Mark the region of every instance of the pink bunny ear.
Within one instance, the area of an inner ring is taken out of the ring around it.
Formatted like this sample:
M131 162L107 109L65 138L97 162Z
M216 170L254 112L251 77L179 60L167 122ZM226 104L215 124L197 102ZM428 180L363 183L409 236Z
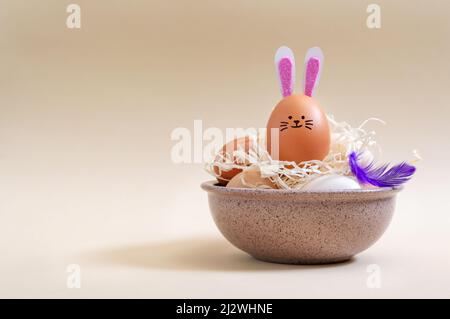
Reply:
M316 88L319 82L320 77L324 58L323 54L320 48L314 47L309 49L305 57L305 77L304 94L311 97L315 88Z
M276 51L275 58L275 64L279 80L280 87L283 98L292 94L295 83L295 61L292 50L286 46L282 46Z

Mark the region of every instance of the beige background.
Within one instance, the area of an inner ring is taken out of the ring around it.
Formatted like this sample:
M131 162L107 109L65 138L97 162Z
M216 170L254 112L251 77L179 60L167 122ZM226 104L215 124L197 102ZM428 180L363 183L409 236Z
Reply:
M382 6L382 29L372 31L366 27L366 6L373 1L110 1L75 1L82 7L82 29L69 31L65 25L67 1L1 1L0 11L0 297L412 297L450 297L450 253L449 150L450 8L449 1L375 1ZM372 116L387 120L388 126L372 125L384 150L384 160L410 160L412 149L418 149L424 158L414 179L400 195L396 215L386 234L377 244L349 264L321 267L285 266L259 263L229 245L218 233L209 214L206 196L198 185L209 177L199 164L176 165L170 161L171 131L178 126L192 128L194 119L202 119L205 127L263 127L271 109L280 98L272 60L275 48L283 44L291 46L300 62L309 47L319 45L327 56L317 97L328 112L355 125ZM366 266L378 263L382 272L382 288L368 290ZM66 288L67 265L80 264L82 275L81 289Z

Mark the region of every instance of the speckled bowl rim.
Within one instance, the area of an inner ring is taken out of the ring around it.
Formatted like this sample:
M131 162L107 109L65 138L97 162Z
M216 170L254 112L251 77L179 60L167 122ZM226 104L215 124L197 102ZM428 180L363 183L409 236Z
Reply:
M245 188L228 188L218 185L217 181L212 180L201 183L201 188L209 193L225 196L248 198L254 198L270 200L287 200L301 200L299 201L311 200L315 201L320 200L347 200L352 201L376 199L387 198L395 196L398 192L402 190L403 186L396 187L376 188L349 190L326 191L322 192L297 190Z

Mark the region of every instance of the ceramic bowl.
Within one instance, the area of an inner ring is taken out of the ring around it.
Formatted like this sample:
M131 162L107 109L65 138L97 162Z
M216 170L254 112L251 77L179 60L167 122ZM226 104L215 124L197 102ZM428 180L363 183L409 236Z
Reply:
M380 188L326 192L308 192L296 190L229 188L217 185L215 181L204 182L201 186L208 193L209 205L212 216L217 226L226 239L234 245L257 259L270 262L296 264L317 264L341 262L351 259L355 255L367 249L380 238L390 223L395 207L396 194L402 188Z

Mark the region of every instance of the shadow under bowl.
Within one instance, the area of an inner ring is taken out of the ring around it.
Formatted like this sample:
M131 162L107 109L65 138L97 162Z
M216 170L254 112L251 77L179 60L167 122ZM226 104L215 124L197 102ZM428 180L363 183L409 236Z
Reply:
M228 188L217 185L215 181L209 181L200 185L208 194L210 210L215 223L225 238L235 246L257 259L269 262L295 264L320 264L346 261L373 245L382 235L390 223L395 207L396 194L402 188L380 188L323 192L307 192L298 190L253 189L243 188Z

